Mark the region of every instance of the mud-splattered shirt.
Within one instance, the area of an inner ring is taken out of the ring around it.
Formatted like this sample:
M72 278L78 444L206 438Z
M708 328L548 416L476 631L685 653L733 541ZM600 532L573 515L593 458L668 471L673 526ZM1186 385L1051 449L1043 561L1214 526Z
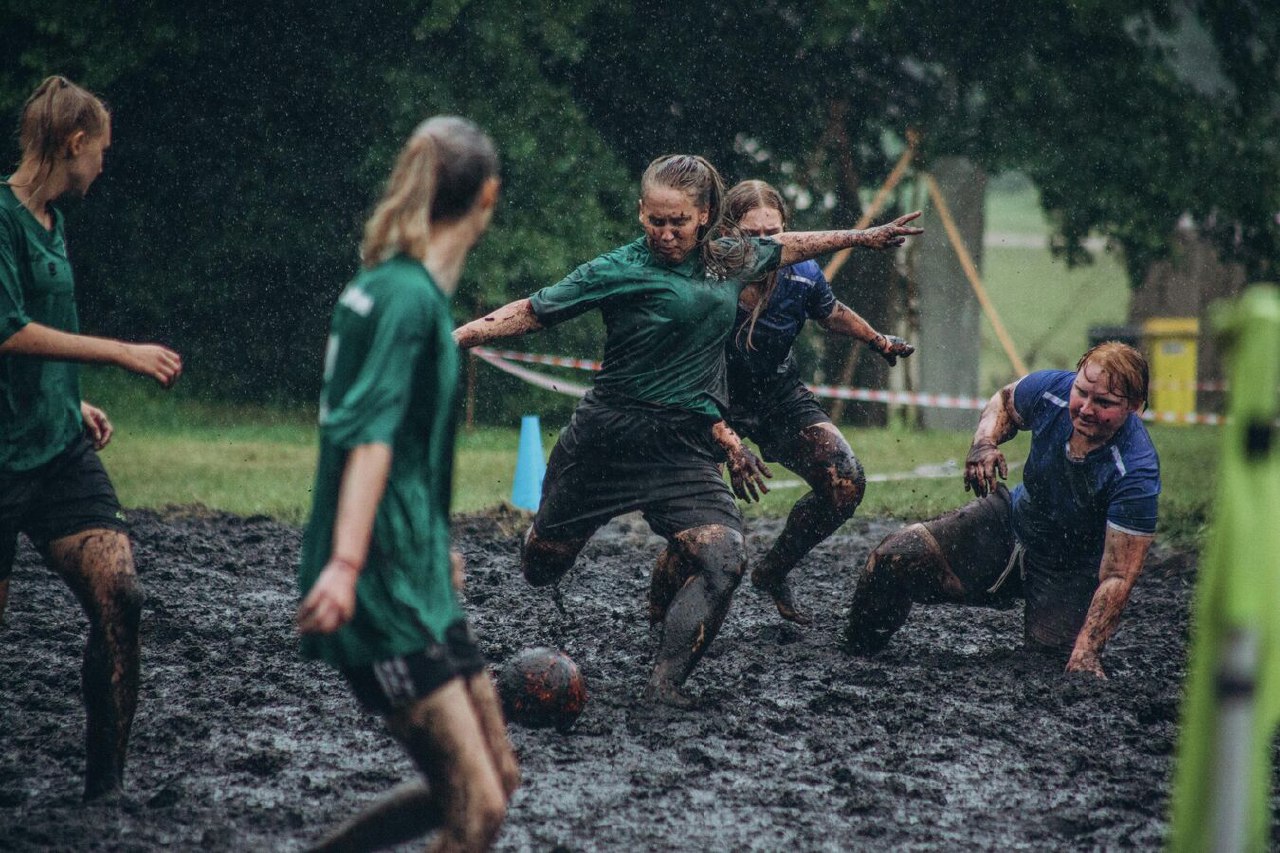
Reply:
M53 229L46 229L15 196L8 184L0 184L0 344L32 322L72 334L79 332L72 272L66 249L63 216L53 208ZM12 472L33 470L67 448L83 432L78 364L68 361L0 355L0 471Z
M782 246L774 240L753 239L753 259L738 280L719 280L708 276L696 250L677 265L668 265L650 252L644 237L580 266L565 279L532 295L530 303L541 324L547 327L598 308L607 328L602 370L595 375L594 386L614 395L717 417L726 404L723 347L731 328L742 283L778 267Z
M311 516L305 532L298 578L300 592L305 596L330 557L340 484L349 452L360 445L381 444L392 448L391 472L376 514L370 552L358 582L355 616L345 627L330 635L306 635L301 643L304 656L322 658L339 667L357 666L418 651L444 639L446 627L464 615L451 582L449 514L459 356L452 338L452 322L447 300L421 263L401 255L357 276L343 291L335 309L325 359L324 381L320 403L320 448Z
M1069 457L1066 446L1073 430L1067 405L1076 373L1071 371L1039 371L1022 378L1014 389L1014 406L1025 426L1032 432L1031 449L1024 469L1023 482L1012 491L1014 531L1030 553L1063 566L1096 573L1103 553L1106 527L1137 535L1150 535L1156 530L1158 497L1161 486L1157 453L1140 418L1132 413L1109 442L1077 461Z
M807 319L825 320L838 303L818 264L811 260L779 269L776 285L767 305L763 308L753 327L751 323L752 308L739 304L732 334L726 346L726 361L732 379L739 374L764 378L788 372L794 362L792 348ZM752 339L748 347L748 330Z

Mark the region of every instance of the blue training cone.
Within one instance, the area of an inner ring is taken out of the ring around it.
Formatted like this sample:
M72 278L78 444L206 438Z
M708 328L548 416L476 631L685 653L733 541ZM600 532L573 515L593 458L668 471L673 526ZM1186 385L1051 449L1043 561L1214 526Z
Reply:
M537 511L540 502L541 490L546 467L541 438L539 418L536 414L522 416L517 458L511 500L512 506L529 511Z

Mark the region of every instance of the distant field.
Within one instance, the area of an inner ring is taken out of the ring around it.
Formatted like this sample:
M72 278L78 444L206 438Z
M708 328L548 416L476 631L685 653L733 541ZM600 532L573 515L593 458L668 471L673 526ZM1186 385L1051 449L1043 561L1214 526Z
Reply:
M1123 324L1127 316L1130 291L1120 259L1105 251L1094 251L1095 263L1070 270L1064 261L1053 258L1048 248L985 246L982 271L984 284L1010 335L1029 368L1071 368L1087 346L1090 326ZM1026 183L1002 190L999 183L987 194L987 233L1045 237L1050 229L1040 210L1036 190ZM988 394L1012 378L1013 369L985 319L980 364L983 391Z

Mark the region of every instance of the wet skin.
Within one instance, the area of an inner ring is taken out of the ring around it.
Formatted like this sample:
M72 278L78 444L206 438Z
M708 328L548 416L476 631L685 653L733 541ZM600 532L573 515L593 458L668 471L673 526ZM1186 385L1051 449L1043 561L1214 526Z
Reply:
M90 800L118 793L122 788L128 741L137 702L139 671L139 626L144 595L137 580L128 538L118 530L92 529L50 542L43 554L46 562L68 585L83 608L90 623L81 675L86 712L86 770L84 798Z
M691 707L696 703L679 689L688 677L720 629L746 565L745 544L741 533L720 525L705 525L676 533L668 541L669 567L661 603L655 603L652 590L650 596L651 620L663 623L662 636L653 673L646 691L646 698L678 707ZM555 541L539 537L531 526L522 546L522 572L533 586L545 586L556 582L571 568L576 557L589 538Z

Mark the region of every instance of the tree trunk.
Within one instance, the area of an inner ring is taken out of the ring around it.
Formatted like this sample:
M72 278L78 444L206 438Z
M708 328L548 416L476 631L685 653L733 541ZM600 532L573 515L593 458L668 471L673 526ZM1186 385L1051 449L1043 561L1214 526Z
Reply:
M929 208L922 217L925 233L921 238L916 260L919 291L920 330L919 351L913 358L919 360L921 393L978 396L981 325L981 309L935 209ZM976 267L982 268L986 174L966 157L945 157L933 162L931 170ZM924 408L922 422L927 429L973 430L978 418L973 411Z

